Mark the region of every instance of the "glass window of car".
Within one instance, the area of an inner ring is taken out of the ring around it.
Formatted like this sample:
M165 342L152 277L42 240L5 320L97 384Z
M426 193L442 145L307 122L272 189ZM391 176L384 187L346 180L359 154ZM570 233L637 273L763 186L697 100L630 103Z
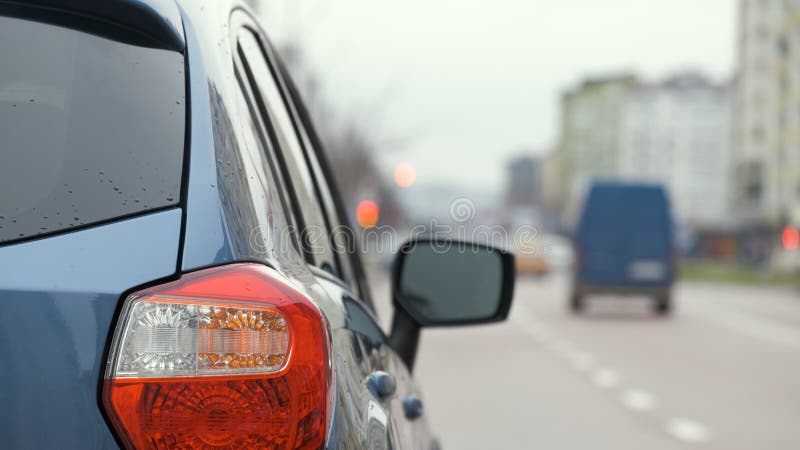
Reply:
M273 136L289 179L289 187L294 197L294 203L301 221L301 244L305 253L314 265L334 274L340 276L333 252L323 210L315 193L314 180L305 159L302 147L292 120L281 95L281 89L275 79L275 75L267 61L265 50L257 36L248 29L243 29L238 36L238 49L246 70L252 78L257 97L261 99L260 107L266 124Z
M178 52L141 46L55 25L13 17L0 16L0 202L0 244L65 230L179 204L185 131L185 80L183 56Z
M249 198L240 198L235 202L238 210L249 208L250 212L242 214L243 219L252 217L256 218L258 225L254 224L248 236L249 251L253 251L257 257L263 257L263 251L279 253L289 251L289 245L295 253L300 248L296 234L296 219L286 197L287 190L281 173L275 166L276 155L268 142L265 131L259 118L253 95L242 75L241 61L236 59L236 73L239 89L236 94L237 122L240 126L234 127L239 151L230 156L239 156L240 161L235 161L233 167L226 164L224 170L230 170L236 175L229 177L243 186L243 190L249 193Z
M317 150L312 143L308 132L303 125L301 118L297 117L298 127L308 161L314 180L316 189L325 213L330 231L330 237L333 249L340 267L342 280L349 284L358 292L353 265L351 259L357 250L354 248L355 242L351 242L354 238L349 227L341 221L337 209L335 200L330 188L331 184L325 175L322 164L317 155ZM300 115L296 105L301 100L290 94L289 99L291 108L296 116Z

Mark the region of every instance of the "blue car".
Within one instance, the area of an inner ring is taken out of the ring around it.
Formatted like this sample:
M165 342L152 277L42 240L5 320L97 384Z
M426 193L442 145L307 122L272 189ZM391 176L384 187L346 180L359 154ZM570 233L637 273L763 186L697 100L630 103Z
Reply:
M645 295L653 298L655 312L666 315L671 309L671 289L675 276L676 255L673 231L673 223L668 196L661 185L614 182L595 182L589 189L574 237L575 260L574 279L570 306L573 311L579 312L584 309L587 295L596 294L620 294Z
M226 1L120 0L93 1L42 0L23 3L0 1L0 354L1 447L17 449L252 449L417 449L437 447L425 418L422 396L412 374L421 327L497 322L508 316L513 288L513 256L499 249L463 242L413 240L402 246L393 269L394 324L386 335L377 323L357 245L309 115L258 21L241 4Z

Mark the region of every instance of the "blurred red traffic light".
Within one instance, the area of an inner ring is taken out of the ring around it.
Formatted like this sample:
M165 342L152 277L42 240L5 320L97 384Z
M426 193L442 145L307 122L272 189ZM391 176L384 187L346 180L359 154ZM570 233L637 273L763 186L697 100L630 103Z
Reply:
M786 226L782 233L782 244L785 249L790 250L797 249L800 244L800 233L796 227Z
M363 200L357 205L356 214L356 218L359 225L364 228L368 228L376 225L379 218L379 207L375 202L368 200Z

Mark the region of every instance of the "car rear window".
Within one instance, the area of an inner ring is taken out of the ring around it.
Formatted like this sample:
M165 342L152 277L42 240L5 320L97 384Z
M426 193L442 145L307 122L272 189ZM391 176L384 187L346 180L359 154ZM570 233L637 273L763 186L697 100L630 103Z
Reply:
M185 125L185 79L183 54L171 51L132 45L76 30L15 17L0 17L0 244L179 204Z

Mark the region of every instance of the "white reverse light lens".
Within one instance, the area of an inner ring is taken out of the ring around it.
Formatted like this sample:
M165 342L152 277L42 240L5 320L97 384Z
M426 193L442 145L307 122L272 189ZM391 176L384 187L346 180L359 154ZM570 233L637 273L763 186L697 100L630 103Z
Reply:
M142 297L131 301L130 306L124 314L124 331L121 335L120 352L114 372L116 378L126 378L186 376L256 373L260 374L280 371L285 365L288 356L289 330L284 317L270 306L235 303L205 299L177 299L154 297Z

